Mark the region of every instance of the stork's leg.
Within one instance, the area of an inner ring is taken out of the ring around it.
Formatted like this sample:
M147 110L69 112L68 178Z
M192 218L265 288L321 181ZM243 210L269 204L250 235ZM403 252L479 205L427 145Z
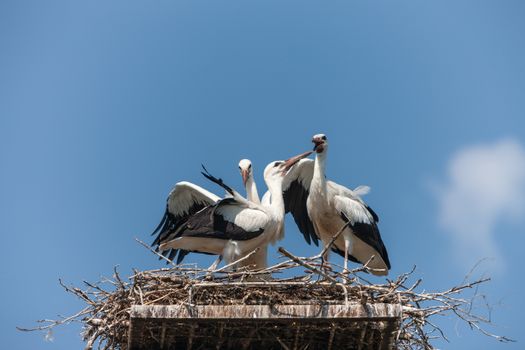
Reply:
M321 257L321 262L320 269L322 270L326 268L326 265L328 265L328 251L324 253Z
M226 244L223 250L223 252L222 256L224 257L227 264L231 264L237 260L241 253L238 247L238 243L234 241L230 240ZM229 267L227 271L236 271L237 269L237 264L234 265Z
M328 274L332 271L332 269L329 262L328 261L329 252L328 251L321 255L321 259L320 270ZM319 280L324 280L325 280L325 276L321 279L321 275L319 275Z
M320 270L323 271L324 269L325 262L326 258L326 254L322 254L324 255L321 255L321 259ZM320 281L321 277L321 274L318 274L318 278L317 281Z
M348 267L347 269L348 261L348 254L350 246L350 240L346 237L344 237L345 246L344 261L344 268L343 273L346 274L348 273Z

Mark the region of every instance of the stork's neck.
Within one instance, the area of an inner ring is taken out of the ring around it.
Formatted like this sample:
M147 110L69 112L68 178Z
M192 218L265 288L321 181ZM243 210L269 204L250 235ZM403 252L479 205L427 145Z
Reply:
M268 208L269 208L272 213L275 217L281 221L284 217L284 213L285 209L283 196L282 191L282 178L280 179L274 179L266 182L269 191L271 195L271 202Z
M326 178L325 173L326 155L326 151L317 154L314 163L314 170L312 179L310 193L313 189L322 194L326 194Z
M254 180L252 176L251 176L247 179L246 186L247 199L252 202L260 205L260 201L256 185Z

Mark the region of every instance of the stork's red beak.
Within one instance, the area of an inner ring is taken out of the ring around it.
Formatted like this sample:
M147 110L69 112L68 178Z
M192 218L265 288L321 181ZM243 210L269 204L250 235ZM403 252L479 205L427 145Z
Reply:
M308 151L301 154L288 159L285 161L284 161L282 174L283 176L298 162L302 159L307 157L308 156L313 153L312 151Z
M241 172L242 179L244 187L245 186L246 186L247 181L249 176L249 171L244 169L242 169Z

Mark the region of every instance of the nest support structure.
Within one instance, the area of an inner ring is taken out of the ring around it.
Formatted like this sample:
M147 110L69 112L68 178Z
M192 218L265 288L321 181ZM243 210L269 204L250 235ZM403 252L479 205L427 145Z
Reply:
M328 284L295 283L291 284L274 282L268 285L247 282L233 287L226 284L216 283L192 284L191 291L194 297L193 303L162 305L135 305L131 307L127 348L132 350L155 349L389 349L394 346L396 336L402 321L402 307L397 303L362 303L358 301L345 301L338 297L332 298L331 294L342 295L341 290ZM321 295L325 298L310 298L315 295ZM190 287L186 291L189 299ZM273 299L274 294L280 297ZM208 302L214 300L213 305Z

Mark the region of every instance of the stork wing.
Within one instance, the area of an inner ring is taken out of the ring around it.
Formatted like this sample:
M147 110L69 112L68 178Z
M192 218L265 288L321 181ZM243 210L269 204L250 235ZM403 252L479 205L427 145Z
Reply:
M332 181L327 181L329 187L335 194L339 194L345 197L347 197L357 202L362 204L372 216L375 222L378 223L379 219L378 215L362 200L361 196L370 193L370 187L365 185L357 186L353 191L343 186Z
M315 245L318 245L318 237L308 214L307 205L307 200L309 193L310 184L313 176L314 161L310 159L302 159L295 165L285 177L283 181L283 196L285 204L285 213L291 212L295 222L307 243L309 244L313 241Z
M215 225L220 227L221 225L226 228L221 230L229 239L242 240L250 239L255 237L262 233L266 227L270 219L267 213L261 208L257 208L252 206L246 207L244 203L240 203L232 199L228 201L221 201L216 207L215 214ZM232 231L228 230L231 227L235 229Z
M340 213L343 220L350 223L350 228L357 237L377 251L390 270L391 267L387 251L381 238L379 230L375 218L378 216L371 213L367 206L360 201L341 195L334 195L334 203L335 207Z
M269 218L261 205L248 201L237 192L223 182L223 180L214 176L203 166L204 172L201 172L203 176L225 189L232 197L228 197L218 201L215 204L207 206L189 217L177 230L171 233L166 237L166 241L168 241L182 237L204 237L228 240L247 240L256 237L262 233L267 224Z
M246 207L243 203L239 203L233 198L225 198L212 205L206 207L192 216L175 232L168 237L167 241L181 237L201 237L240 241L254 238L263 233L269 219L267 215L263 210Z
M151 246L158 246L166 241L170 234L174 232L192 215L204 208L217 202L221 198L214 194L192 183L183 181L176 184L170 193L167 199L166 209L164 215L156 229L153 231L152 235L158 234ZM180 263L184 257L189 252L172 249L160 252L172 261L178 253L177 263Z

